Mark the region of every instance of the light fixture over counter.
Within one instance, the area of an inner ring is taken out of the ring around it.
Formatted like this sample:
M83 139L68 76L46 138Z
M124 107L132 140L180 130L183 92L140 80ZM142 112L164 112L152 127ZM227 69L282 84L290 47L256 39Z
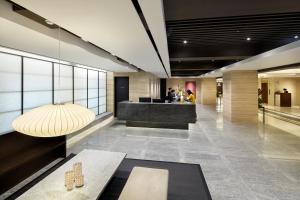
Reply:
M95 114L91 111L82 106L74 104L58 104L56 105L45 105L34 109L20 116L13 121L12 125L15 130L24 134L36 137L54 137L71 134L79 130L87 125L92 122L95 118Z

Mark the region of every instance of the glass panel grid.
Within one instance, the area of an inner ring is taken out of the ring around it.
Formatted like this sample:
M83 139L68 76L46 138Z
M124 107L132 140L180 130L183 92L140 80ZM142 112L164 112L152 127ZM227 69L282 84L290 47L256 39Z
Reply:
M97 115L106 112L106 73L101 71L84 69L86 68L75 67L65 64L60 64L49 61L41 60L35 58L23 57L19 55L12 55L8 53L4 53L0 52L0 135L13 131L11 125L12 121L21 114L22 107L24 113L39 106L52 103L52 99L54 96L54 103L69 103L73 102L73 93L74 95L74 103L80 104L86 107L87 105ZM23 60L23 91L22 90L22 58ZM59 67L60 65L60 84L58 76ZM21 99L22 93L23 92L23 108ZM74 77L73 74L73 67L74 69Z

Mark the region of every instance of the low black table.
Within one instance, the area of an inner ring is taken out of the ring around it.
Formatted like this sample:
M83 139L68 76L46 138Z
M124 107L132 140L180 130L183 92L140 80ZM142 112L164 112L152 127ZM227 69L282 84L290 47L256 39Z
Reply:
M212 200L204 177L201 169L199 164L191 164L170 162L154 161L148 160L130 159L126 158L122 162L117 171L108 185L102 194L99 199L102 200L117 200L126 182L133 167L138 166L144 167L155 168L168 169L169 171L168 200Z
M169 174L168 200L212 200L204 177L201 169L199 164L191 164L171 162L154 161L150 160L145 160L133 159L125 158L122 162L115 174L101 195L99 195L98 199L103 200L117 200L128 178L133 167L138 166L145 167L154 168L169 169ZM31 182L9 197L8 199L15 199L33 186L52 172L67 161L75 155L72 154L66 158L66 159L59 163Z

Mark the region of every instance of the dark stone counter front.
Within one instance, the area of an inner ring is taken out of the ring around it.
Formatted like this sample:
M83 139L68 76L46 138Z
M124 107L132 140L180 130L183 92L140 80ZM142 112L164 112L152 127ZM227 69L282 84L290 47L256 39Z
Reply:
M118 106L118 110L117 117L120 120L126 120L126 125L129 126L140 127L163 128L184 129L188 129L188 123L196 123L196 108L194 104L167 103L147 103L125 102L120 102Z

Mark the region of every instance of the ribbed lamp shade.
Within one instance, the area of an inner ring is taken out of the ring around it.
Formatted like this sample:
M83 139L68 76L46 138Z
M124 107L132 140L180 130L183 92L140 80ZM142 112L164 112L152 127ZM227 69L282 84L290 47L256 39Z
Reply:
M36 108L20 116L13 121L12 125L15 130L24 134L37 137L53 137L65 135L72 133L84 127L90 123L95 119L95 114L91 111L82 106L73 104L60 104L58 105L47 105Z

